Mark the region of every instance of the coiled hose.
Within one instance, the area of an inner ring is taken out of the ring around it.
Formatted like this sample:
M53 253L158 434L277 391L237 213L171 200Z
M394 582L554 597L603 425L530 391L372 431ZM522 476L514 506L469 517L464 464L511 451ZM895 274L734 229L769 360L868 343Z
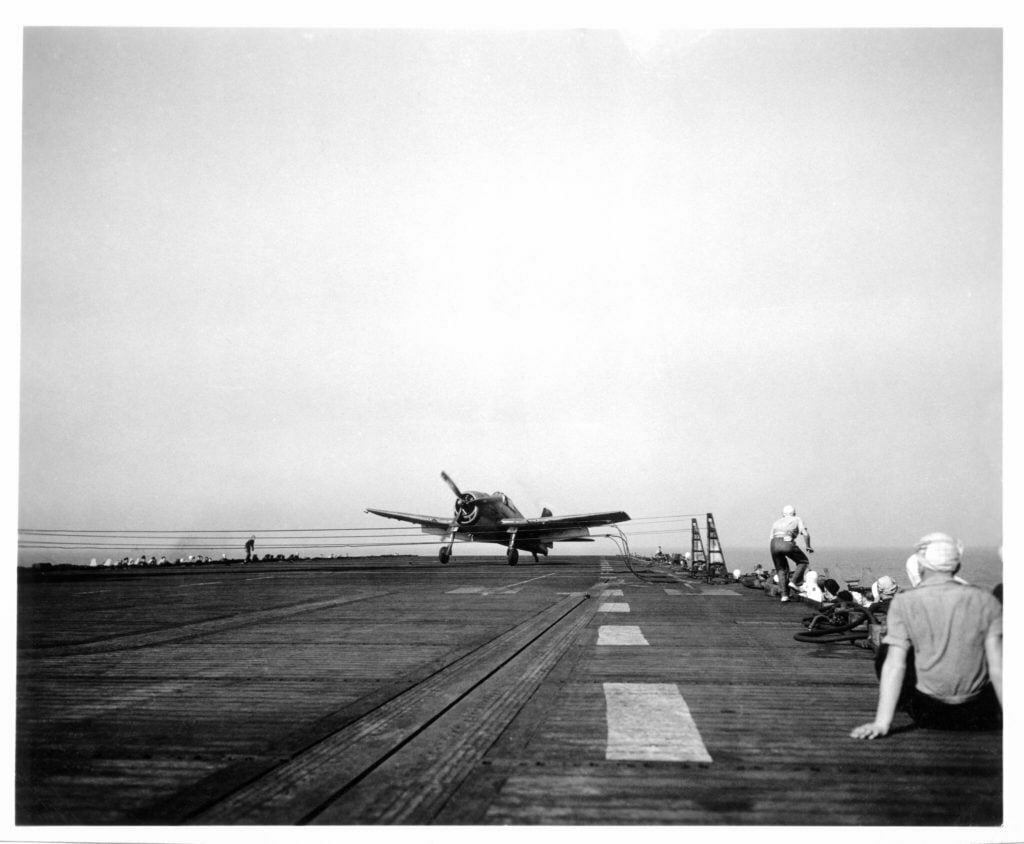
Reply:
M847 614L847 622L842 624L834 624L828 623L827 616L820 614L812 618L808 630L794 635L796 641L820 644L865 639L869 636L867 629L851 632L857 628L869 622L874 622L875 618L867 608L858 606L852 606L844 609Z

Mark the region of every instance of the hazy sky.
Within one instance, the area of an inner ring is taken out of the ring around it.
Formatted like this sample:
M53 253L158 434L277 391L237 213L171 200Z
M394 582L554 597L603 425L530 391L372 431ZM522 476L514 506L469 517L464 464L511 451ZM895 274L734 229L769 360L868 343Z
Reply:
M463 488L506 492L526 515L624 509L636 516L713 511L725 545L762 545L782 505L792 502L810 525L816 546L909 545L924 532L946 529L976 546L1001 542L1001 34L998 30L542 31L26 29L24 45L20 525L33 528L248 529L369 526L368 506L447 515L452 497L437 475L445 468Z

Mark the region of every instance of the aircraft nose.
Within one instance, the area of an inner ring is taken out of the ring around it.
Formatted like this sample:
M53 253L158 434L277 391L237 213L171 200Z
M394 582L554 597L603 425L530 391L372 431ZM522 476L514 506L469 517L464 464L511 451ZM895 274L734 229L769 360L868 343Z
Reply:
M456 517L460 524L467 525L473 522L478 515L477 498L475 494L467 492L460 497L456 499L454 510Z

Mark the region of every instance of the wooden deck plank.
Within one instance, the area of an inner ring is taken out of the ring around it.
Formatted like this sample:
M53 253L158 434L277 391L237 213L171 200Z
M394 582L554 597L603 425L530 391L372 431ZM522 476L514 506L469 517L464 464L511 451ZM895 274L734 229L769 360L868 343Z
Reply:
M46 583L19 584L16 809L19 823L82 824L240 822L255 816L226 811L233 796L247 793L260 805L258 782L284 784L289 764L306 773L290 783L320 822L675 824L793 824L784 796L797 791L827 809L828 824L998 824L1002 813L1002 733L973 734L910 730L876 743L847 739L850 727L872 717L877 689L871 654L847 645L805 645L792 640L809 608L730 585L700 596L701 584L678 583L678 596L632 578L621 564L607 574L598 557L512 569L499 562L459 558L453 567L393 561L323 561L294 569L283 566L159 572L110 577L95 572ZM712 759L712 763L607 762L604 682L677 684ZM480 661L479 692L445 683L444 671L573 593L580 597L595 610L603 590L620 591L630 613L599 613L567 639L541 682L529 688L505 684ZM399 722L410 737L355 788L318 790L317 747L328 771L340 747L373 757L372 741L328 746L334 737ZM598 628L617 623L639 626L648 646L598 646ZM260 822L295 823L295 814L270 803ZM876 805L897 790L899 809ZM403 709L397 701L418 699L422 706Z

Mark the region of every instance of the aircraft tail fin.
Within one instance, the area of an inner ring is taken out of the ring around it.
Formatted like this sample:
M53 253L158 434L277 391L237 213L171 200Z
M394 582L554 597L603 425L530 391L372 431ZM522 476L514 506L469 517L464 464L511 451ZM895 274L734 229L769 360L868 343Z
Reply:
M553 515L549 508L544 507L542 511L541 515L542 519L544 517L550 517Z

